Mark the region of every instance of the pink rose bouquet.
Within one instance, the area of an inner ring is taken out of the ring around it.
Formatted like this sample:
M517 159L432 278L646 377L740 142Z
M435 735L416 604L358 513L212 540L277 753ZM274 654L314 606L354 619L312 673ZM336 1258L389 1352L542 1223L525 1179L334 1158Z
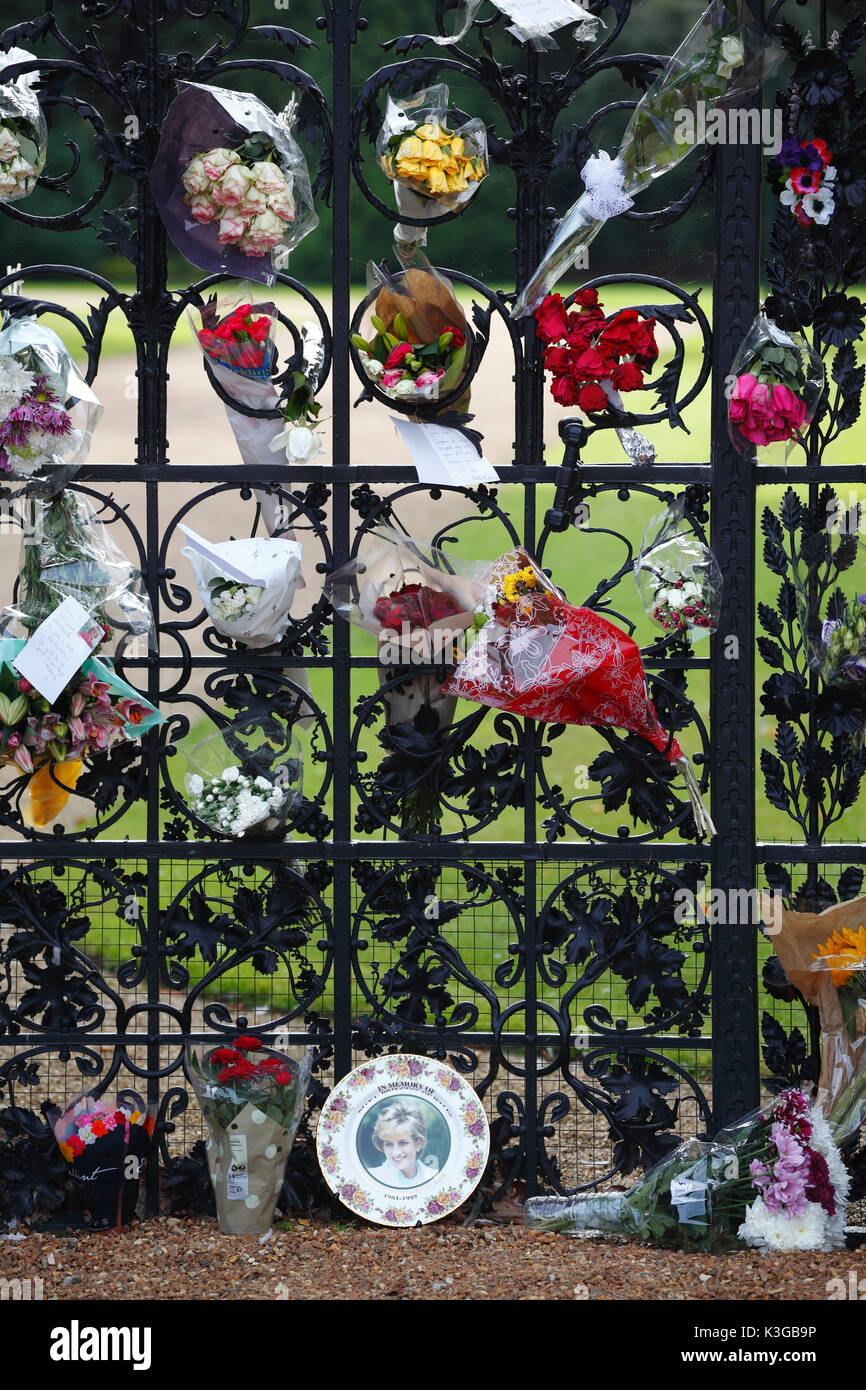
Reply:
M734 360L729 377L729 435L740 453L749 454L756 448L765 449L774 444L784 445L785 456L796 439L804 443L823 389L824 373L822 360L801 335L786 331L762 314L755 319Z

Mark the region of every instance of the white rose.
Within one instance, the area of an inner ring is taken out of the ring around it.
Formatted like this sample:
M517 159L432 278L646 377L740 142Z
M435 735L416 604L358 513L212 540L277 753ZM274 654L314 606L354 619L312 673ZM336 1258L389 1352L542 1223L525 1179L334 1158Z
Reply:
M384 365L379 360L364 353L359 353L363 363L367 375L373 380L377 380L381 378L384 372Z
M266 195L283 191L286 186L286 179L280 166L272 161L260 161L250 166L250 172L253 180L260 190Z
M195 194L202 194L209 190L211 181L207 176L201 157L196 156L189 162L181 180L188 193Z
M0 198L7 196L16 191L18 187L18 180L4 168L0 168Z
M717 70L717 75L728 78L732 75L734 68L743 65L744 59L744 49L741 41L736 36L727 36L722 39L721 48L721 62Z

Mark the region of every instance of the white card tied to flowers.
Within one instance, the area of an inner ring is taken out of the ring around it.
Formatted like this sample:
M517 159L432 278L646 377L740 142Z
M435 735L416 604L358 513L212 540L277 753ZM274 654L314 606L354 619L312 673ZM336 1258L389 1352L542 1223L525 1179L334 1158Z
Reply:
M182 526L191 543L181 551L192 565L199 594L213 624L219 633L251 647L264 647L280 641L289 626L291 606L301 578L302 547L298 541L275 537L254 537L211 544Z

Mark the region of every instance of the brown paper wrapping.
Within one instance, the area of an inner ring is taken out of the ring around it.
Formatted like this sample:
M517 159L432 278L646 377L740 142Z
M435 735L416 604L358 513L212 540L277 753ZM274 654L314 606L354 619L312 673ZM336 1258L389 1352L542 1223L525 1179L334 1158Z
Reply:
M409 269L402 278L404 293L386 286L378 293L374 313L383 320L390 333L396 314L402 314L408 328L410 341L421 344L433 343L448 327L456 327L465 332L467 327L465 316L444 280L428 271L420 269Z
M271 1228L277 1199L282 1186L285 1165L290 1149L288 1129L270 1118L251 1102L246 1102L226 1131L219 1128L210 1115L205 1115L212 1136L207 1145L207 1158L215 1195L220 1232L233 1235L264 1234ZM230 1140L232 1136L243 1136L246 1140L248 1197L229 1197L228 1192L228 1179L233 1160Z
M814 959L821 945L833 932L846 928L856 929L866 923L866 898L851 900L817 913L793 912L782 907L779 897L762 894L761 909L765 926L787 979L809 1003L818 1007L822 1032L822 1053L817 1102L825 1115L833 1117L837 1125L837 1143L858 1128L866 1102L866 1008L858 1008L856 1015L856 1037L852 1038L845 1023L837 989L830 970Z

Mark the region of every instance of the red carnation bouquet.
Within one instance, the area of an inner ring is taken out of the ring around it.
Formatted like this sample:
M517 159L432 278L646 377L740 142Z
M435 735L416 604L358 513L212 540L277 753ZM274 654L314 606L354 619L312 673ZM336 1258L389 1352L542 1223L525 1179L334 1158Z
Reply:
M220 307L217 295L212 295L200 311L201 327L194 327L199 344L210 359L221 366L250 377L269 377L272 369L274 350L272 334L276 310L274 304L254 305L248 302L239 304L229 312Z
M552 375L551 394L560 405L567 407L577 406L586 414L603 411L611 405L623 410L620 392L640 390L659 353L654 334L656 318L645 318L635 309L624 309L607 318L595 288L578 290L574 298L578 311L568 311L561 294L547 295L536 313L537 333L545 344L544 367Z
M699 835L716 833L702 802L691 766L673 735L663 729L650 699L639 648L627 634L593 610L571 605L526 551L517 547L489 566L489 605L493 620L481 629L473 646L441 689L443 693L550 723L618 727L640 735L680 771L686 782Z
M215 1047L204 1053L200 1062L196 1050L187 1048L189 1075L211 1134L207 1154L221 1232L229 1234L264 1233L270 1229L286 1162L292 1146L306 1096L312 1058L309 1049L300 1062L266 1047L258 1037L243 1034L235 1039L233 1045Z

